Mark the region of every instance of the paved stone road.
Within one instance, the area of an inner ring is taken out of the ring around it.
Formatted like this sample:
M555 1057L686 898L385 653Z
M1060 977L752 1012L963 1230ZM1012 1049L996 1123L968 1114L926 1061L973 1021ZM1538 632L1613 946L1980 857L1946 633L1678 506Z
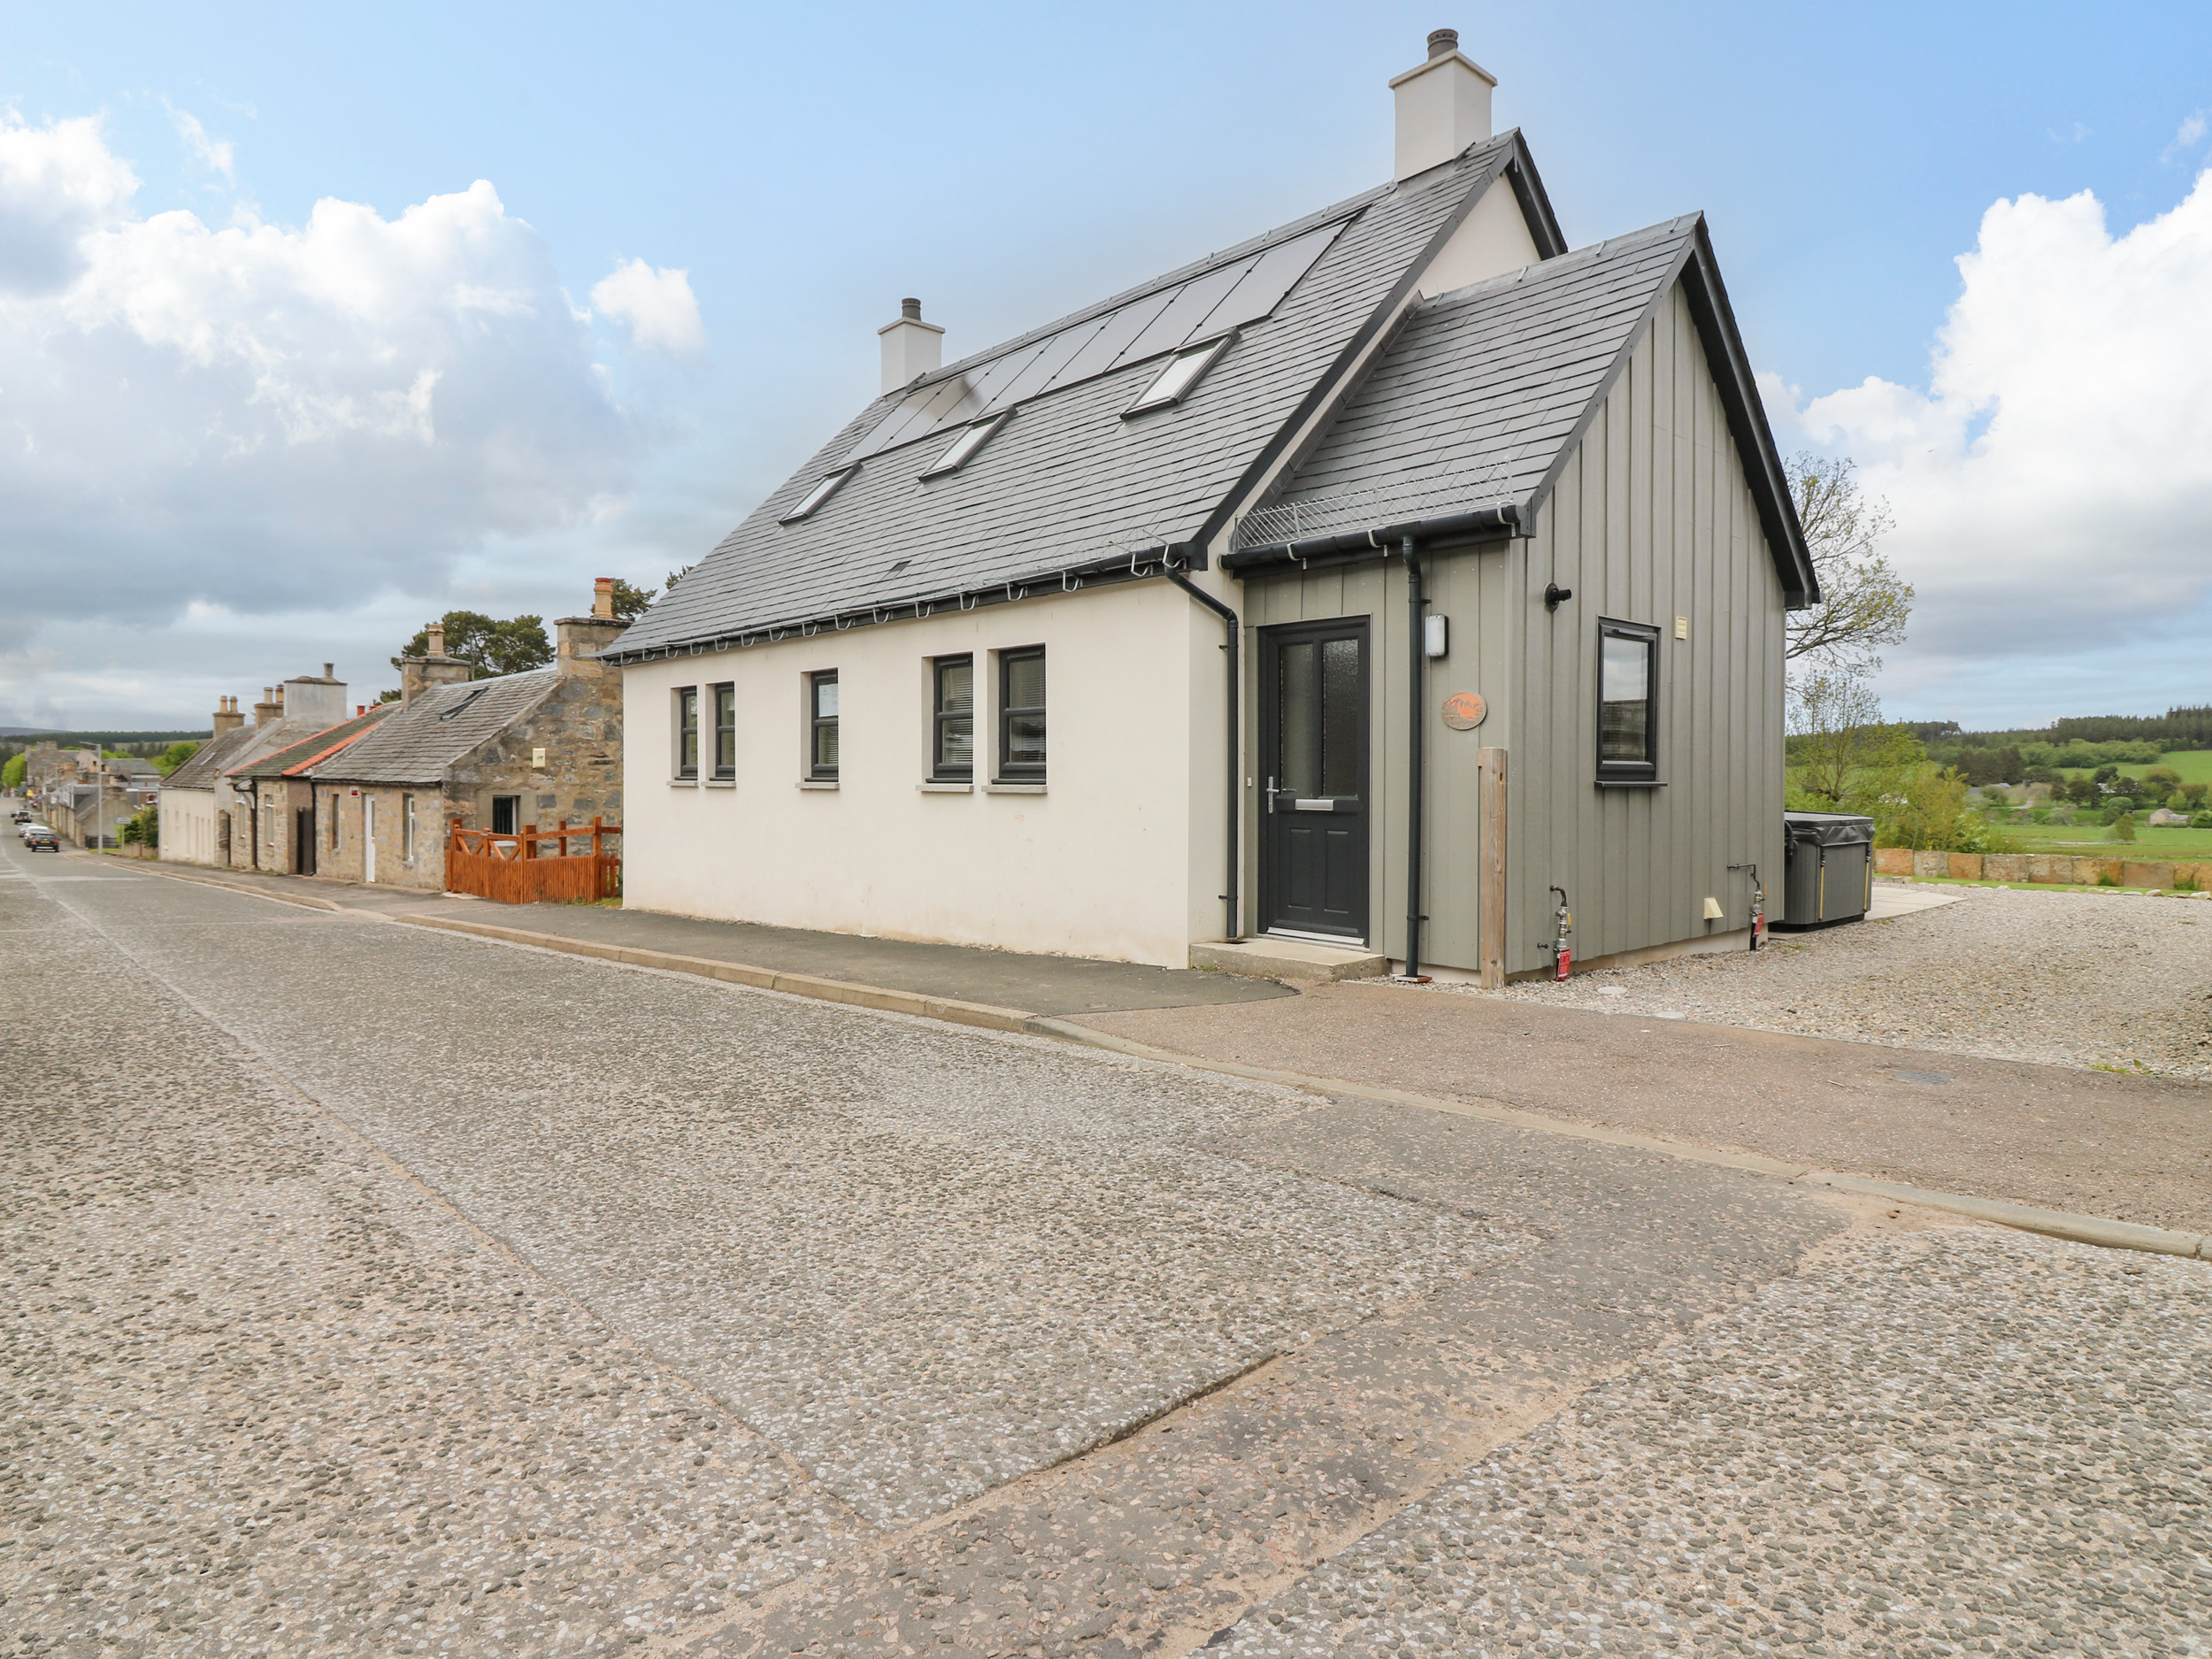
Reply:
M1955 1651L1983 1642L2082 1652L2198 1653L2212 1595L2204 1495L2212 1349L2212 1269L1857 1212L1728 1171L960 1030L311 911L0 848L0 1651L73 1654L1059 1653L1620 1651Z

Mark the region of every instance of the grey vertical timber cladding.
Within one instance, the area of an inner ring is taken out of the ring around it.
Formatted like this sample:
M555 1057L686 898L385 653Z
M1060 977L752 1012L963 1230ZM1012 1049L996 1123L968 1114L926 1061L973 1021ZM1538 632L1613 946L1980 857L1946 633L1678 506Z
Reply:
M1727 864L1756 860L1770 887L1779 869L1783 783L1782 589L1690 309L1678 286L1659 307L1563 471L1530 541L1520 544L1526 570L1509 602L1518 612L1509 841L1508 972L1543 968L1552 883L1566 887L1576 910L1576 955L1584 960L1732 931L1747 923L1750 880ZM1660 789L1599 789L1594 783L1600 618L1659 627ZM1548 581L1573 589L1573 598L1548 614L1541 597ZM1709 894L1725 908L1725 920L1706 923L1701 903ZM1674 638L1675 617L1689 618L1688 641Z

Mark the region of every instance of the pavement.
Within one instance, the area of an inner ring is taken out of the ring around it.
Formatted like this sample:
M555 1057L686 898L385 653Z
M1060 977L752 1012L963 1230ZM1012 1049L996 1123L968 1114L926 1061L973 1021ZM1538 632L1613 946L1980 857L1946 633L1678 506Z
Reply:
M460 918L603 945L617 945L1008 1008L1034 1016L1070 1016L1135 1009L1264 1001L1293 995L1275 981L1183 969L795 929L583 904L508 905L457 895L246 872L172 869L158 872L173 878L209 879L273 896L403 918Z
M32 1654L1035 1654L1624 1652L2207 1652L2212 1588L2200 1498L2212 1419L2212 1266L1986 1230L1637 1150L448 934L0 847L0 1005L9 1056L0 1150L0 1652Z
M2139 1076L1509 1001L1440 995L1382 983L1292 985L1223 974L803 932L587 906L516 905L226 872L223 880L403 918L434 918L861 983L995 1006L1019 1017L1053 1017L1168 1053L1522 1110L1872 1179L2202 1235L2212 1232L2212 1087L2194 1080ZM1877 886L1924 909L1956 901L1952 891Z

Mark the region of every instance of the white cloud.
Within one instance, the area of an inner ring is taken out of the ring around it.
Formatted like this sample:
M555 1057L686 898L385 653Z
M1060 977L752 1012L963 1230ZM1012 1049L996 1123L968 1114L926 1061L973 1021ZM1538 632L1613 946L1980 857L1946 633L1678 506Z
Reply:
M1939 335L1925 390L1874 379L1819 397L1783 417L1817 443L1857 459L1867 488L1890 499L1898 525L1887 549L1918 593L1909 646L1891 654L1893 687L1930 691L1968 687L2006 657L2100 655L2111 663L2201 622L2212 580L2212 171L2177 208L2116 238L2094 196L1999 201L1985 213L1976 250L1957 260L1963 286ZM2189 701L2202 696L2200 676L2192 672L2186 690Z
M381 594L441 595L464 559L603 525L620 512L646 439L614 396L588 325L572 311L545 242L482 181L385 219L366 206L326 198L297 228L241 218L218 229L189 211L135 212L136 178L88 119L33 125L0 111L0 558L9 593L0 610L0 722L55 692L50 640L69 637L81 651L104 625L150 641L197 603L248 617L347 613Z
M123 209L139 184L128 165L108 152L96 119L83 118L53 122L42 127L27 127L12 111L0 113L0 295L47 293L65 286L84 269L81 239Z
M650 267L643 259L631 259L597 283L591 291L592 303L602 311L627 321L636 345L678 354L696 352L703 348L705 338L698 307L685 270Z
M234 147L229 141L212 139L198 118L164 102L187 150L199 164L222 174L227 180L234 178Z
M2162 154L2161 161L2170 161L2196 147L2205 138L2208 129L2208 111L2200 110L2185 118L2178 126L2173 141Z

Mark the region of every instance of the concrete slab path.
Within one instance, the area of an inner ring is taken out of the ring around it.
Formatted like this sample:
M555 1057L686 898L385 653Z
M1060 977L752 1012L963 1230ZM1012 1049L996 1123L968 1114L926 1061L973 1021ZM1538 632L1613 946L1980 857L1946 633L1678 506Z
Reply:
M1478 997L1447 996L1386 984L1356 982L1310 987L1294 1002L1085 1017L1084 1025L1164 1050L1456 1099L1492 1102L1555 1117L1916 1186L2189 1232L2212 1232L2212 1087L2193 1081L2098 1072Z

